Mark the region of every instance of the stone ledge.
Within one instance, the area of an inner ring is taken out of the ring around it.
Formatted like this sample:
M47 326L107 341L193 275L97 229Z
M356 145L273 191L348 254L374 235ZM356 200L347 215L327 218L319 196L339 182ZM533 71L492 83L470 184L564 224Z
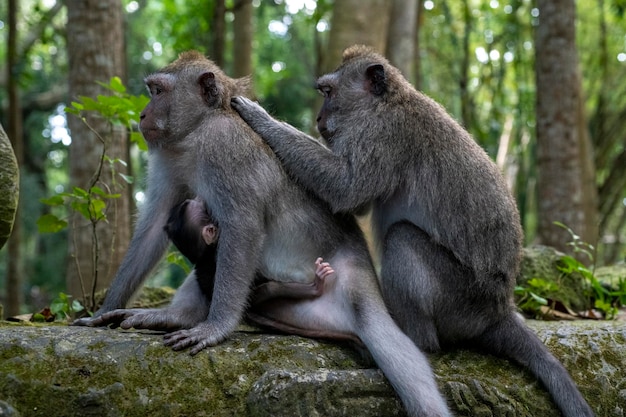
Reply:
M36 326L3 324L0 329L0 415L5 416L265 416L404 416L398 400L381 372L348 346L291 336L264 334L253 328L244 327L223 344L206 350L194 357L162 346L161 335L154 333L59 326ZM548 395L528 372L508 361L463 350L430 356L440 387L457 416L559 416ZM626 408L626 325L620 322L531 322L530 325L565 365L598 416L625 416Z

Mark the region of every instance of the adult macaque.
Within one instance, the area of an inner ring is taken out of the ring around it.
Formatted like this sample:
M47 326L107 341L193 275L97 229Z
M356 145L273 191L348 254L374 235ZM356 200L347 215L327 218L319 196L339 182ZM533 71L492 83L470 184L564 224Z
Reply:
M169 313L161 323L146 317L139 311L135 320L132 310L114 310L123 308L164 253L169 240L163 229L171 209L185 200L197 196L204 204L219 228L212 297L205 317L195 326L165 334L165 344L178 351L190 347L193 354L222 341L234 331L247 308L256 275L280 282L312 283L316 277L310 262L320 256L333 265L335 276L326 278L323 294L315 299L269 304L257 313L275 321L289 320L286 325L321 333L356 335L367 348L398 393L408 413L413 416L449 416L446 404L439 392L427 359L393 321L384 304L364 238L354 218L349 215L333 215L328 205L300 187L287 176L276 156L230 107L231 96L244 93L245 83L228 77L213 63L196 52L186 52L176 61L145 79L151 94L151 101L142 113L140 127L149 147L147 198L141 209L137 225L127 253L101 308L94 317L79 320L75 324L95 326L127 322L136 328L169 328L169 319L183 321ZM189 299L206 296L198 289L197 278L185 280L183 295ZM313 308L301 308L306 302L314 302Z
M317 126L328 147L290 126L272 119L260 106L244 98L235 98L231 103L242 117L274 150L290 175L311 192L328 202L335 213L354 213L371 206L373 230L381 261L381 285L386 304L399 325L420 348L431 352L447 346L467 345L513 359L530 369L545 386L564 416L589 416L594 415L566 370L516 314L512 296L521 256L522 234L517 208L497 167L471 137L440 105L414 89L386 59L364 46L354 46L344 51L343 62L336 71L318 78L317 87L325 99L317 119Z

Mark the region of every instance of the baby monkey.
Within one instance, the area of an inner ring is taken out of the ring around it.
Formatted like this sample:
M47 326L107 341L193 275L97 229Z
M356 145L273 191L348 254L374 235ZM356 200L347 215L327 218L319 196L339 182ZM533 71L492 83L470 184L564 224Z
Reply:
M167 223L164 229L172 242L178 249L194 266L194 275L200 290L206 299L206 306L210 305L213 292L219 229L202 202L198 199L186 200L172 209ZM312 299L321 296L324 292L326 280L336 280L335 272L331 266L320 257L315 260L315 279L312 283L283 282L268 280L260 275L256 279L249 310L248 317L255 323L285 332L311 337L323 337L335 339L347 339L362 344L356 336L341 333L312 331L289 324L290 320L287 311L280 313L281 305L288 299ZM275 312L271 318L262 314L265 308Z

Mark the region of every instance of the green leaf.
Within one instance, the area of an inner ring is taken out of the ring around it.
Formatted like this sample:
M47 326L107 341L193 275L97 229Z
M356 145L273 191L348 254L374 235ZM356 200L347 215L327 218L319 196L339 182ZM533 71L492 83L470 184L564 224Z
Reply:
M529 292L530 295L538 304L543 305L547 305L548 303L547 299L543 298L532 292Z
M45 214L38 218L37 222L37 226L40 233L55 233L60 231L66 228L68 224L65 220L61 220L56 216L52 214Z
M120 93L124 93L126 92L126 88L123 84L120 78L116 76L115 76L110 79L110 81L108 85L102 84L104 86L115 92Z
M166 258L168 263L176 265L183 269L186 274L188 274L191 272L191 268L186 260L179 252L175 251L168 253Z
M109 199L113 199L120 198L121 194L118 193L114 194L110 194L101 189L100 187L95 186L91 188L91 192L96 195L98 195L104 198Z
M106 218L105 210L106 208L106 203L102 200L95 198L91 200L90 212L93 217L93 219L97 220L101 220Z
M134 182L134 177L132 176L126 175L122 173L119 173L119 174L123 179L126 183L131 184L135 183Z
M136 143L140 150L144 151L148 151L148 147L144 137L143 136L140 132L131 132L130 139L132 143Z
M73 191L74 197L79 198L87 198L89 195L89 193L85 190L79 187L75 187L77 186L73 187Z
M71 304L71 311L75 313L75 312L79 312L84 310L84 306L77 300L73 300Z
M99 110L101 106L100 106L98 102L92 98L87 96L81 96L79 97L82 102L83 106L83 110L89 111L98 110Z
M89 206L87 202L77 200L73 200L71 204L71 208L79 213L86 219L90 221L92 220L90 211L89 210Z
M64 199L62 195L57 195L47 198L42 198L38 201L49 206L60 206L64 204Z

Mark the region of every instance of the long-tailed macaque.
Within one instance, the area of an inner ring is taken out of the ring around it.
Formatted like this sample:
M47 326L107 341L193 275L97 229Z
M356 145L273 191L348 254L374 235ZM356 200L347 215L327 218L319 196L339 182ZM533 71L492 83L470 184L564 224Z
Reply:
M360 339L398 393L410 416L448 416L449 410L439 391L426 357L398 327L386 309L364 238L353 216L332 213L329 206L289 178L274 153L230 107L231 96L244 93L245 82L227 77L216 65L196 52L186 52L178 60L145 79L152 99L141 115L140 127L149 147L149 163L146 201L141 208L137 225L127 253L100 310L91 318L80 319L75 324L94 326L125 323L135 328L168 328L183 321L172 309L158 320L123 308L164 253L170 239L163 229L171 209L185 200L197 196L219 227L219 237L216 249L213 291L208 311L198 324L165 334L165 344L176 350L191 348L191 355L221 342L233 332L247 308L255 276L260 275L272 281L310 283L316 278L310 262L320 256L333 266L335 275L326 279L323 294L315 299L289 300L254 310L265 317L301 329L325 333L355 335ZM177 306L196 303L193 297L205 297L193 276L183 283L183 295L176 300ZM275 319L276 310L284 320ZM300 308L310 302L312 308Z
M589 416L594 415L566 370L516 314L513 298L513 290L521 256L522 234L517 208L497 167L464 129L438 104L418 91L383 57L364 46L353 46L344 51L342 64L333 72L318 79L317 88L325 98L317 119L317 127L327 146L286 124L274 120L260 106L245 98L234 98L232 104L242 117L273 149L290 175L307 189L329 203L334 213L357 213L371 206L373 230L381 261L381 286L386 305L399 325L421 349L432 352L446 346L468 345L513 359L530 369L545 386L564 416Z

